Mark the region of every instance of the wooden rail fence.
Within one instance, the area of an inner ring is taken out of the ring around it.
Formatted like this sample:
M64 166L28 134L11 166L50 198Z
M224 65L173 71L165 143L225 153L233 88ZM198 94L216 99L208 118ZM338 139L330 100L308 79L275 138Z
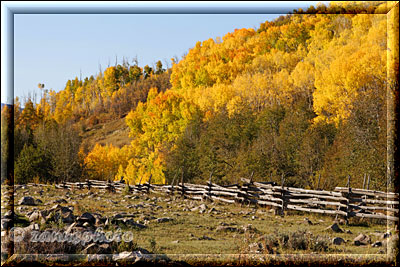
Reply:
M54 185L58 188L74 189L91 188L103 189L112 192L121 192L126 190L130 193L153 193L174 195L177 194L182 197L197 200L206 200L211 201L216 200L227 203L231 203L252 204L274 208L278 214L284 215L285 210L292 210L340 216L342 216L347 220L352 217L383 219L398 223L399 201L399 194L374 190L354 188L350 188L350 176L347 187L336 187L334 191L317 190L313 190L284 186L284 180L282 176L282 184L278 185L273 182L254 182L250 179L242 178L243 185L235 184L223 186L211 182L211 174L209 181L204 185L198 184L184 183L183 177L179 183L174 184L176 176L170 185L163 185L151 184L151 177L147 183L132 185L128 185L123 183L106 181L90 180L75 183L69 182Z

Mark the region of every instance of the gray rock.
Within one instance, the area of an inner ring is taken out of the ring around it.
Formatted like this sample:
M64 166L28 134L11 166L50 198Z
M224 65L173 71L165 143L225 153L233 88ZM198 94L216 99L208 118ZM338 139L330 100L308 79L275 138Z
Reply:
M370 237L366 235L361 233L361 234L358 235L354 240L354 245L358 246L362 245L366 245L370 243L371 241Z
M36 205L35 201L32 197L28 196L24 196L26 197L23 197L20 199L18 204L21 205L27 205L34 206Z
M337 223L335 223L333 224L327 228L325 229L327 230L331 230L336 233L343 233L343 231L339 226Z
M309 218L305 217L307 218L304 218L304 221L309 225L313 225L313 223L310 219L309 221Z
M114 262L115 261L121 261L136 262L141 260L142 258L143 260L143 254L146 254L139 251L135 251L131 252L127 251L125 251L118 254L114 254L112 258Z
M198 240L214 240L216 239L203 235L202 237L198 238Z
M136 228L141 229L147 228L147 226L143 224L135 222L133 219L127 219L123 221L126 225L131 226Z
M384 233L381 237L382 239L386 239L390 237L392 235L391 232L388 232Z
M343 238L339 237L335 237L334 239L333 237L332 243L335 245L340 245L346 242L345 241Z
M52 202L55 203L59 204L64 203L64 204L68 202L66 200L62 198L63 199L58 199Z
M91 224L92 225L94 225L96 220L94 216L90 213L88 212L86 212L84 213L76 219L78 220L76 221L79 221L83 223L87 222Z
M62 206L58 204L57 204L53 206L47 211L51 212L54 211L59 210Z
M140 219L145 221L149 221L157 219L156 217L148 215L144 215L140 216Z
M61 218L63 223L71 224L75 221L75 217L72 212L61 213Z
M113 261L130 260L135 260L137 255L136 254L135 252L131 252L126 251L122 252L118 254L114 254L113 257Z
M67 207L63 207L58 204L57 204L47 211L43 211L48 213L47 217L46 214L42 212L42 216L45 217L45 221L51 221L58 222L61 218L61 222L69 224L74 222L75 221L75 217L73 214L72 210Z
M36 221L40 221L44 220L46 216L43 216L42 212L38 210L35 210L29 217L29 221L31 222Z
M162 217L164 218L159 218L155 221L157 221L157 223L162 223L166 222L173 221L173 218L167 217Z
M236 227L228 226L218 226L216 229L217 232L242 232L245 231Z
M381 247L383 245L381 241L376 241L373 245L372 243L372 247Z
M125 216L125 214L118 213L116 214L115 214L113 218L116 219L124 218Z

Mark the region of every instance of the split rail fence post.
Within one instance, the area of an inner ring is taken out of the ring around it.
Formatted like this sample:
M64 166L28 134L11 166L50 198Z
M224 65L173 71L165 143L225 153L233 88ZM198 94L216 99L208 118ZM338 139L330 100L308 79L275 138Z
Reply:
M207 198L210 202L212 199L211 195L212 187L212 179L213 171L212 173L211 171L209 180L208 185L208 191Z
M244 184L241 188L243 192L244 190L244 194L242 194L243 196L243 200L241 204L242 207L244 203L245 205L248 201L248 185L249 184L245 183Z
M366 205L367 194L366 196L365 193L362 197L362 205ZM363 186L363 190L365 189L365 185L366 179L367 174L365 173L364 172Z
M143 177L141 177L139 182L137 186L139 192L140 191L141 193L141 189L142 187L141 182Z
M366 173L364 173L363 186L362 188L365 189L366 175Z
M184 184L184 172L182 168L181 179L181 185L182 187L181 190L182 188L181 195L184 199L185 198L184 193L185 195Z
M91 189L91 183L88 179L87 181L87 185L89 192Z
M284 184L285 180L284 175L282 172L281 181L281 194L282 204L281 211L280 215L283 216L284 216L285 206L285 195Z
M148 182L146 186L147 186L147 193L149 193L151 180L152 176L152 174L151 174Z
M351 209L350 207L351 195L351 184L350 186L351 181L351 177L352 176L348 175L348 183L347 181L348 187L347 199L346 212L346 216L345 221L346 219L346 225L348 225L349 217Z

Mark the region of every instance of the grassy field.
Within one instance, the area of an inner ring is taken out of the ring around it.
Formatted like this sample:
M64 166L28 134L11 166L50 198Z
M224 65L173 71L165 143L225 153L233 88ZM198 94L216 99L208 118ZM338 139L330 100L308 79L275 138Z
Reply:
M61 205L72 209L76 217L85 212L97 213L104 217L110 218L123 213L130 214L137 223L145 224L147 228L138 230L137 228L124 225L107 225L103 229L116 231L119 226L122 231L133 231L135 245L158 254L249 254L271 254L275 255L288 254L343 254L347 255L356 254L388 254L387 246L375 247L370 245L362 246L355 246L353 240L357 236L362 233L370 236L372 245L375 241L382 240L379 235L394 230L383 221L361 220L350 220L349 225L339 225L345 233L337 233L325 229L333 223L335 217L287 211L284 217L275 215L269 208L216 202L210 203L154 194L142 195L111 193L95 190L81 189L75 189L70 194L68 189L57 189L51 186L35 186L16 190L15 200L16 204L15 211L22 216L34 209L44 210L54 206L54 201L61 199L66 199L67 203ZM35 206L18 206L17 201L22 197L28 195L41 200L42 204ZM40 224L41 229L60 227L68 228L63 224L57 225L53 224ZM335 237L341 237L347 242L340 245L333 245L331 240ZM168 222L157 222L157 218L172 218ZM207 205L203 209L197 208L203 204ZM306 217L313 223L306 222Z

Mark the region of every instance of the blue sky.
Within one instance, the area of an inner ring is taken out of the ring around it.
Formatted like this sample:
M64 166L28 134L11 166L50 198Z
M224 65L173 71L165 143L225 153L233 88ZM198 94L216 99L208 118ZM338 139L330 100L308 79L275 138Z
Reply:
M151 65L158 60L170 62L171 58L175 56L180 57L198 42L211 38L221 37L237 28L258 28L260 23L276 18L280 14L260 14L182 15L167 14L163 15L134 14L115 15L79 14L15 14L14 21L14 96L22 97L34 92L38 94L37 83L44 83L46 88L58 91L63 89L67 80L78 77L82 71L82 78L98 73L100 64L103 70L110 64L114 65L117 55L118 63L122 63L122 56L130 60L137 56L140 66ZM299 2L298 7L307 7L311 5L316 5L317 2ZM2 103L6 95L2 93Z

